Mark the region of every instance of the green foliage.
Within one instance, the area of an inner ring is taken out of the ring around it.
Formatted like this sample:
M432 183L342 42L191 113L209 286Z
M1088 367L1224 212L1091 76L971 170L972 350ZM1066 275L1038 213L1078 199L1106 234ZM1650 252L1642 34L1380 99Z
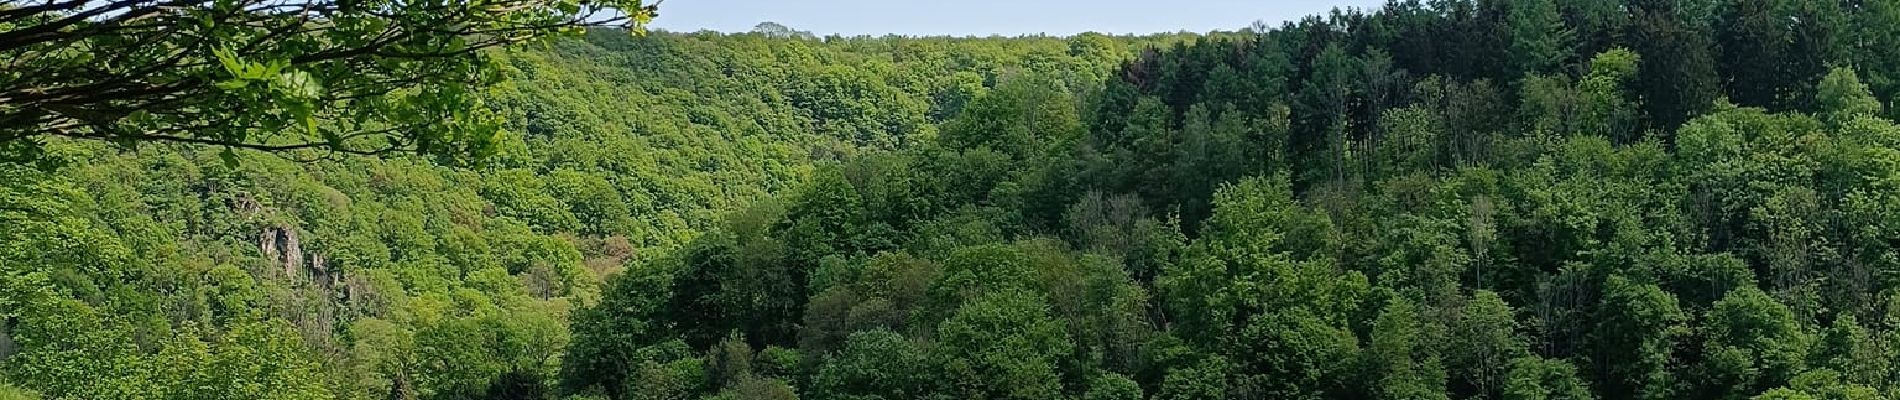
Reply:
M1509 24L1511 28L1511 43L1512 61L1516 70L1523 74L1546 73L1563 63L1565 58L1571 55L1570 46L1570 31L1565 27L1556 2L1547 0L1526 0L1513 2L1510 7Z
M1881 103L1873 95L1866 84L1861 81L1853 70L1845 68L1835 68L1820 81L1816 88L1815 100L1817 109L1824 119L1834 122L1837 126L1849 119L1859 116L1869 116L1878 115L1882 109Z
M91 398L561 399L1143 399L1442 399L1879 398L1900 393L1893 344L1900 332L1900 127L1880 115L1894 90L1890 2L1697 1L1445 1L1392 3L1234 33L996 38L814 37L774 23L748 34L649 34L599 28L524 51L481 51L479 70L511 79L476 92L434 86L456 132L512 132L459 144L487 149L486 164L460 167L410 158L287 160L257 152L160 145L129 148L55 138L33 142L33 163L0 163L0 382L0 397ZM204 65L228 76L220 93L257 100L351 92L302 64L212 48ZM318 133L354 129L332 103L312 113Z
M51 137L98 139L130 144L159 141L283 151L313 149L362 154L413 152L459 162L494 155L502 138L499 120L483 103L483 90L501 79L489 50L578 32L585 26L623 25L640 32L656 10L639 0L613 0L602 2L561 1L511 5L459 3L417 8L389 2L354 4L311 2L276 4L231 3L59 2L10 6L0 26L0 55L20 62L0 77L0 103L0 141L13 150L34 149ZM228 151L221 156L229 163L237 157Z
M1602 388L1605 397L1630 398L1668 398L1675 383L1669 367L1669 360L1675 341L1687 333L1683 324L1687 318L1680 309L1674 296L1653 285L1642 284L1620 276L1611 276L1604 282L1599 320L1593 340L1600 359L1592 358L1604 372Z
M1404 300L1394 300L1383 309L1373 324L1371 343L1367 350L1369 367L1376 380L1372 391L1375 398L1408 399L1448 398L1445 387L1446 372L1422 331L1426 330L1419 318L1416 306Z
M1513 360L1503 388L1503 399L1518 400L1584 400L1597 398L1591 394L1589 385L1580 379L1578 368L1562 360L1551 360L1533 356L1528 356Z
M1207 400L1228 398L1226 378L1230 366L1218 357L1208 357L1192 365L1169 370L1163 380L1158 398L1174 400Z
M1508 389L1510 384L1507 379L1515 361L1531 355L1514 311L1497 293L1486 290L1477 290L1460 310L1460 317L1450 330L1450 347L1447 351L1447 364L1462 386L1490 396L1501 396L1501 389Z
M937 391L941 382L931 377L935 367L925 350L900 334L879 330L853 333L842 349L833 357L826 361L814 378L811 397L815 399L881 399L885 400L927 398Z
M1749 393L1758 393L1792 379L1794 371L1803 370L1808 342L1806 336L1796 324L1789 309L1752 286L1733 290L1714 305L1707 315L1705 352L1709 359L1704 379L1711 396L1721 398L1737 398Z
M941 363L943 384L949 387L953 397L1012 399L1040 399L1058 397L1063 391L1056 364L1072 350L1073 342L1060 324L1048 317L1048 305L1035 295L1024 291L1004 289L975 299L957 308L956 312L939 326L936 336L938 341L932 357Z
M946 122L938 138L944 146L955 149L990 148L1021 159L1031 158L1035 149L1048 147L1048 143L1066 141L1080 136L1082 126L1076 111L1075 102L1059 82L1035 77L1007 77L993 90L987 91L962 108L956 117Z
M0 384L0 399L7 400L37 400L41 398L37 393L5 384Z
M1136 400L1144 398L1142 391L1136 382L1125 376L1113 373L1105 373L1090 380L1085 394L1082 398L1086 400Z
M1768 391L1756 398L1784 395L1796 397L1803 396L1823 399L1874 400L1885 398L1872 387L1844 382L1839 373L1828 369L1816 369L1803 373L1792 380L1787 388L1780 388Z

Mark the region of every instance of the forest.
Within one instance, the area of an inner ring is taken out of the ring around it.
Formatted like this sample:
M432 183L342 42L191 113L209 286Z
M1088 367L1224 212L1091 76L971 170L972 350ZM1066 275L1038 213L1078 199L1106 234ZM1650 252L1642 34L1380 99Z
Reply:
M1900 399L1900 28L1900 0L1402 0L1225 32L1003 37L822 36L767 22L750 33L670 32L631 26L572 26L545 40L454 53L467 64L411 63L408 50L471 45L458 39L284 41L207 21L175 25L258 45L251 52L204 48L200 59L52 51L45 32L112 33L118 24L64 27L35 1L1 6L0 77L0 399L566 400L767 399L1446 399ZM198 71L151 79L152 88L202 87L155 97L109 86L100 99L33 97L112 65L95 56ZM379 47L367 62L321 46ZM89 45L153 47L126 34Z

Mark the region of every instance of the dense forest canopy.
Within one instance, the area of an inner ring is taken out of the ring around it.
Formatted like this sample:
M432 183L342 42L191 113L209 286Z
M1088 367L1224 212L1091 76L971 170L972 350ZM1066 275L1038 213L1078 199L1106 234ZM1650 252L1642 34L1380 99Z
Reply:
M134 145L38 136L30 160L0 163L0 399L200 398L365 399L1607 399L1900 399L1900 131L1892 101L1900 90L1900 1L1688 0L1408 0L1229 33L1005 38L821 37L769 22L746 34L656 32L642 37L605 27L523 49L481 53L506 79L471 93L496 123L492 149L471 160L414 150L385 157L305 157L325 148L276 153L163 143Z

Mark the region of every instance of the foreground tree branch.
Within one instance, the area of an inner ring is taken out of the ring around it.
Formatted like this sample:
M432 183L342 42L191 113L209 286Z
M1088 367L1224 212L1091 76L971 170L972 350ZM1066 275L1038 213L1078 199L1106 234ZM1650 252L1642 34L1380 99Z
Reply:
M493 152L498 124L479 101L479 90L499 80L497 69L484 50L534 42L592 27L617 26L637 31L656 14L656 5L639 0L123 0L109 1L45 0L0 3L0 79L0 142L33 142L49 136L126 142L173 142L272 151L317 149L350 154L418 153L450 160L476 159Z

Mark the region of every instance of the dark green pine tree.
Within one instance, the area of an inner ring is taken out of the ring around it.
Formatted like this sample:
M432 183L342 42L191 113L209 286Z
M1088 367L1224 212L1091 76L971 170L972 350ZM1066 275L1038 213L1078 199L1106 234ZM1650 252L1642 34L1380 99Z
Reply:
M1634 1L1630 6L1632 21L1628 41L1642 58L1637 79L1649 128L1663 135L1660 139L1667 143L1674 141L1671 132L1689 119L1708 110L1719 94L1718 77L1712 57L1709 34L1704 28L1688 18L1672 2L1657 0Z

